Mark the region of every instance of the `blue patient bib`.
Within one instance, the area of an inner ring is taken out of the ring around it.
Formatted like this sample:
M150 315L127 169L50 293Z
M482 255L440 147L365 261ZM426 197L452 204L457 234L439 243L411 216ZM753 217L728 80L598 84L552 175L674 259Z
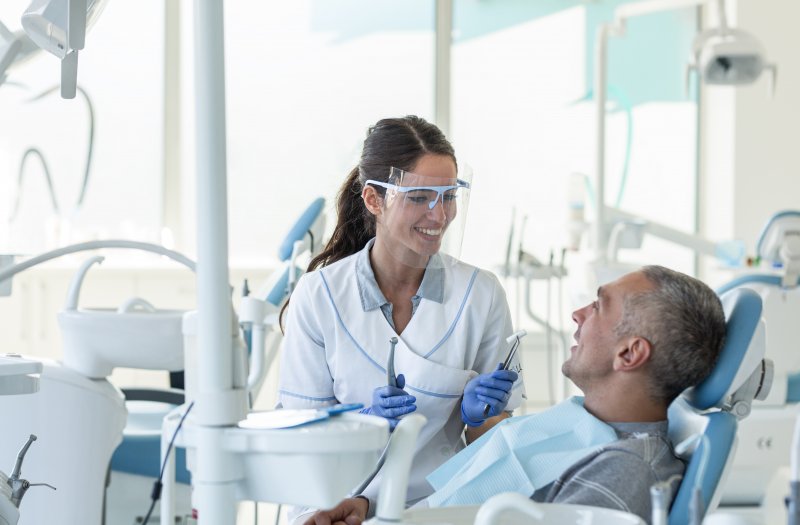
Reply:
M429 475L427 479L436 491L426 499L431 507L481 504L494 495L504 492L515 492L528 496L555 480L569 467L585 456L618 439L613 428L587 412L583 405L583 397L576 396L568 399L543 412L527 416L512 417L504 420Z

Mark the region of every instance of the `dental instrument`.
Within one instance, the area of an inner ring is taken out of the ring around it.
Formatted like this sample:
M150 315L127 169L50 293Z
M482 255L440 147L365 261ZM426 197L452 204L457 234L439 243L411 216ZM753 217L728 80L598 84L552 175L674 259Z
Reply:
M527 331L523 329L506 338L506 342L510 344L514 342L508 353L504 361L501 370L509 370L514 357L516 355L517 349L520 343L520 339L526 335L527 335ZM492 407L487 403L484 409L483 416L487 417ZM392 347L392 357L394 348Z
M22 464L29 448L33 442L37 440L37 435L31 434L28 439L19 452L11 475L7 477L1 470L0 473L0 522L6 525L16 525L19 517L19 507L22 499L29 488L36 486L45 486L56 491L56 488L46 483L30 483L28 480L21 478L21 472Z
M391 436L379 458L374 469L350 494L351 497L361 494L373 480L384 465L389 450L391 446ZM387 375L387 382L388 386L397 387L397 378L394 367L394 359L395 347L398 341L398 337L393 337L389 339L390 345L390 349L386 367Z
M42 370L41 363L25 359L15 354L8 354L0 357L0 395L10 395L31 394L39 391L39 376ZM17 525L20 514L19 509L20 501L29 487L43 484L32 484L27 480L21 478L21 469L23 460L32 442L38 438L32 433L18 454L11 476L8 476L0 469L0 523L7 525Z
M668 525L668 515L669 505L671 498L671 491L668 484L664 483L658 483L650 486L651 504L651 525Z
M506 339L507 344L514 342L503 364L503 370L509 370L513 359L516 354L517 349L520 343L521 338L527 335L527 331L523 329L513 334Z
M398 337L393 337L389 339L390 345L390 349L386 367L387 377L387 382L388 386L397 387L397 377L395 373L394 365L394 361L395 347L398 341Z

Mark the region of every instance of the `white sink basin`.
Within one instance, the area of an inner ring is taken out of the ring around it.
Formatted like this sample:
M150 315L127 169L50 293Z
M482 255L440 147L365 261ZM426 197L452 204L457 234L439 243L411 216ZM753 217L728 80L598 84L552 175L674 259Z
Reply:
M183 311L173 310L159 310L143 299L136 297L130 299L116 309L78 309L78 300L82 283L87 272L92 265L103 261L103 256L94 256L83 263L74 276L67 294L64 310L57 315L63 338L63 361L65 366L91 378L104 378L110 375L115 367L157 370L178 371L184 369L182 323Z
M106 378L115 367L175 371L182 370L184 366L183 340L181 331L183 311L171 310L159 310L144 312L120 312L108 309L80 309L62 311L57 315L63 338L63 359L64 365L91 378Z

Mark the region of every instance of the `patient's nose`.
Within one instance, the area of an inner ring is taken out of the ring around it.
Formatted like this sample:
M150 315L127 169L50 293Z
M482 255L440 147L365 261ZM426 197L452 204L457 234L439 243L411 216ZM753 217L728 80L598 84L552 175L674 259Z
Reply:
M572 314L572 318L574 322L578 324L579 326L583 323L587 316L586 313L588 308L591 308L591 304L584 307L574 311Z

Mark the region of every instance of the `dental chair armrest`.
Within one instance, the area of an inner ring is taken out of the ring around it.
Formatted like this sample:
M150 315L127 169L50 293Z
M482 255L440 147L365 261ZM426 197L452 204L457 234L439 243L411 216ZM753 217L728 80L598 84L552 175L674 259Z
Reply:
M183 390L175 389L139 388L122 388L121 390L127 401L146 401L166 403L178 406L184 404L185 400L185 395Z

